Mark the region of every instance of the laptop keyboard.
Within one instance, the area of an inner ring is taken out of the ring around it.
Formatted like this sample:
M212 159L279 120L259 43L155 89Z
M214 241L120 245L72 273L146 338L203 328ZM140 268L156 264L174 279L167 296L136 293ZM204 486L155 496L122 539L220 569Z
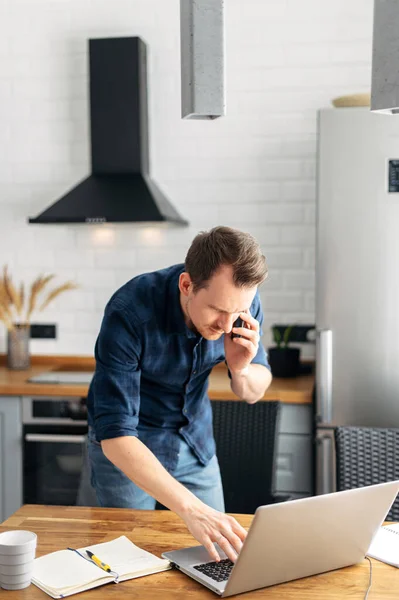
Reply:
M201 572L217 582L221 582L226 581L229 577L234 564L230 559L225 559L218 562L212 562L196 565L193 568Z

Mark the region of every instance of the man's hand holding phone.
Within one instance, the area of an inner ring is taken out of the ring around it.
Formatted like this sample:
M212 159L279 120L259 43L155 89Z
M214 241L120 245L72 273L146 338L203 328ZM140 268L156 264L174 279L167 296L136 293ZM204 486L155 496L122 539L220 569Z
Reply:
M243 312L239 314L239 318L235 321L230 335L225 335L224 341L225 347L225 355L227 364L231 372L238 372L248 368L249 365L257 353L260 339L259 332L259 323L248 313Z

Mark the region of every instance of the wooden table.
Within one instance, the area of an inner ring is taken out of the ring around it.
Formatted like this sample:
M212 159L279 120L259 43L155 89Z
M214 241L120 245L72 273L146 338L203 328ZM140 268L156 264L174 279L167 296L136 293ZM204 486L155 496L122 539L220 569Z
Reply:
M139 546L159 556L164 551L197 544L176 514L166 511L136 511L124 509L110 509L67 507L53 507L26 505L20 509L0 526L0 532L11 529L26 529L36 532L38 536L37 556L68 547L80 547L111 540L124 534ZM250 600L264 598L270 600L342 600L346 598L363 600L369 581L369 563L365 559L361 564L343 569L248 593L237 597ZM117 584L110 584L87 592L77 597L89 600L125 599L138 600L211 600L219 597L178 571L172 570ZM368 600L399 599L399 569L373 560L373 584ZM32 585L24 590L10 591L0 590L0 599L19 600L43 600L50 597ZM245 527L249 527L252 515L236 515L237 520Z

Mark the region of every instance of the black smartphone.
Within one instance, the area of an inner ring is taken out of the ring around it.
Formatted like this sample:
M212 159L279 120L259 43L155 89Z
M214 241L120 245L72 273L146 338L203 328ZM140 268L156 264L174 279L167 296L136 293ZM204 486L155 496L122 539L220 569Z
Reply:
M245 323L239 316L233 324L233 327L245 327ZM239 334L237 334L232 332L231 335L231 339L235 338L236 337L243 337Z

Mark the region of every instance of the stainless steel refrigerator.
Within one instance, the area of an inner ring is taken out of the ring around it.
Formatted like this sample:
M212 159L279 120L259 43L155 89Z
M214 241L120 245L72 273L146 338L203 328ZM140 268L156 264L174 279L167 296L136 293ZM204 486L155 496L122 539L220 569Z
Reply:
M316 322L317 330L316 355L316 493L325 493L335 490L335 460L333 428L340 425L399 427L399 117L371 113L368 108L337 108L319 110L317 198L316 287Z

